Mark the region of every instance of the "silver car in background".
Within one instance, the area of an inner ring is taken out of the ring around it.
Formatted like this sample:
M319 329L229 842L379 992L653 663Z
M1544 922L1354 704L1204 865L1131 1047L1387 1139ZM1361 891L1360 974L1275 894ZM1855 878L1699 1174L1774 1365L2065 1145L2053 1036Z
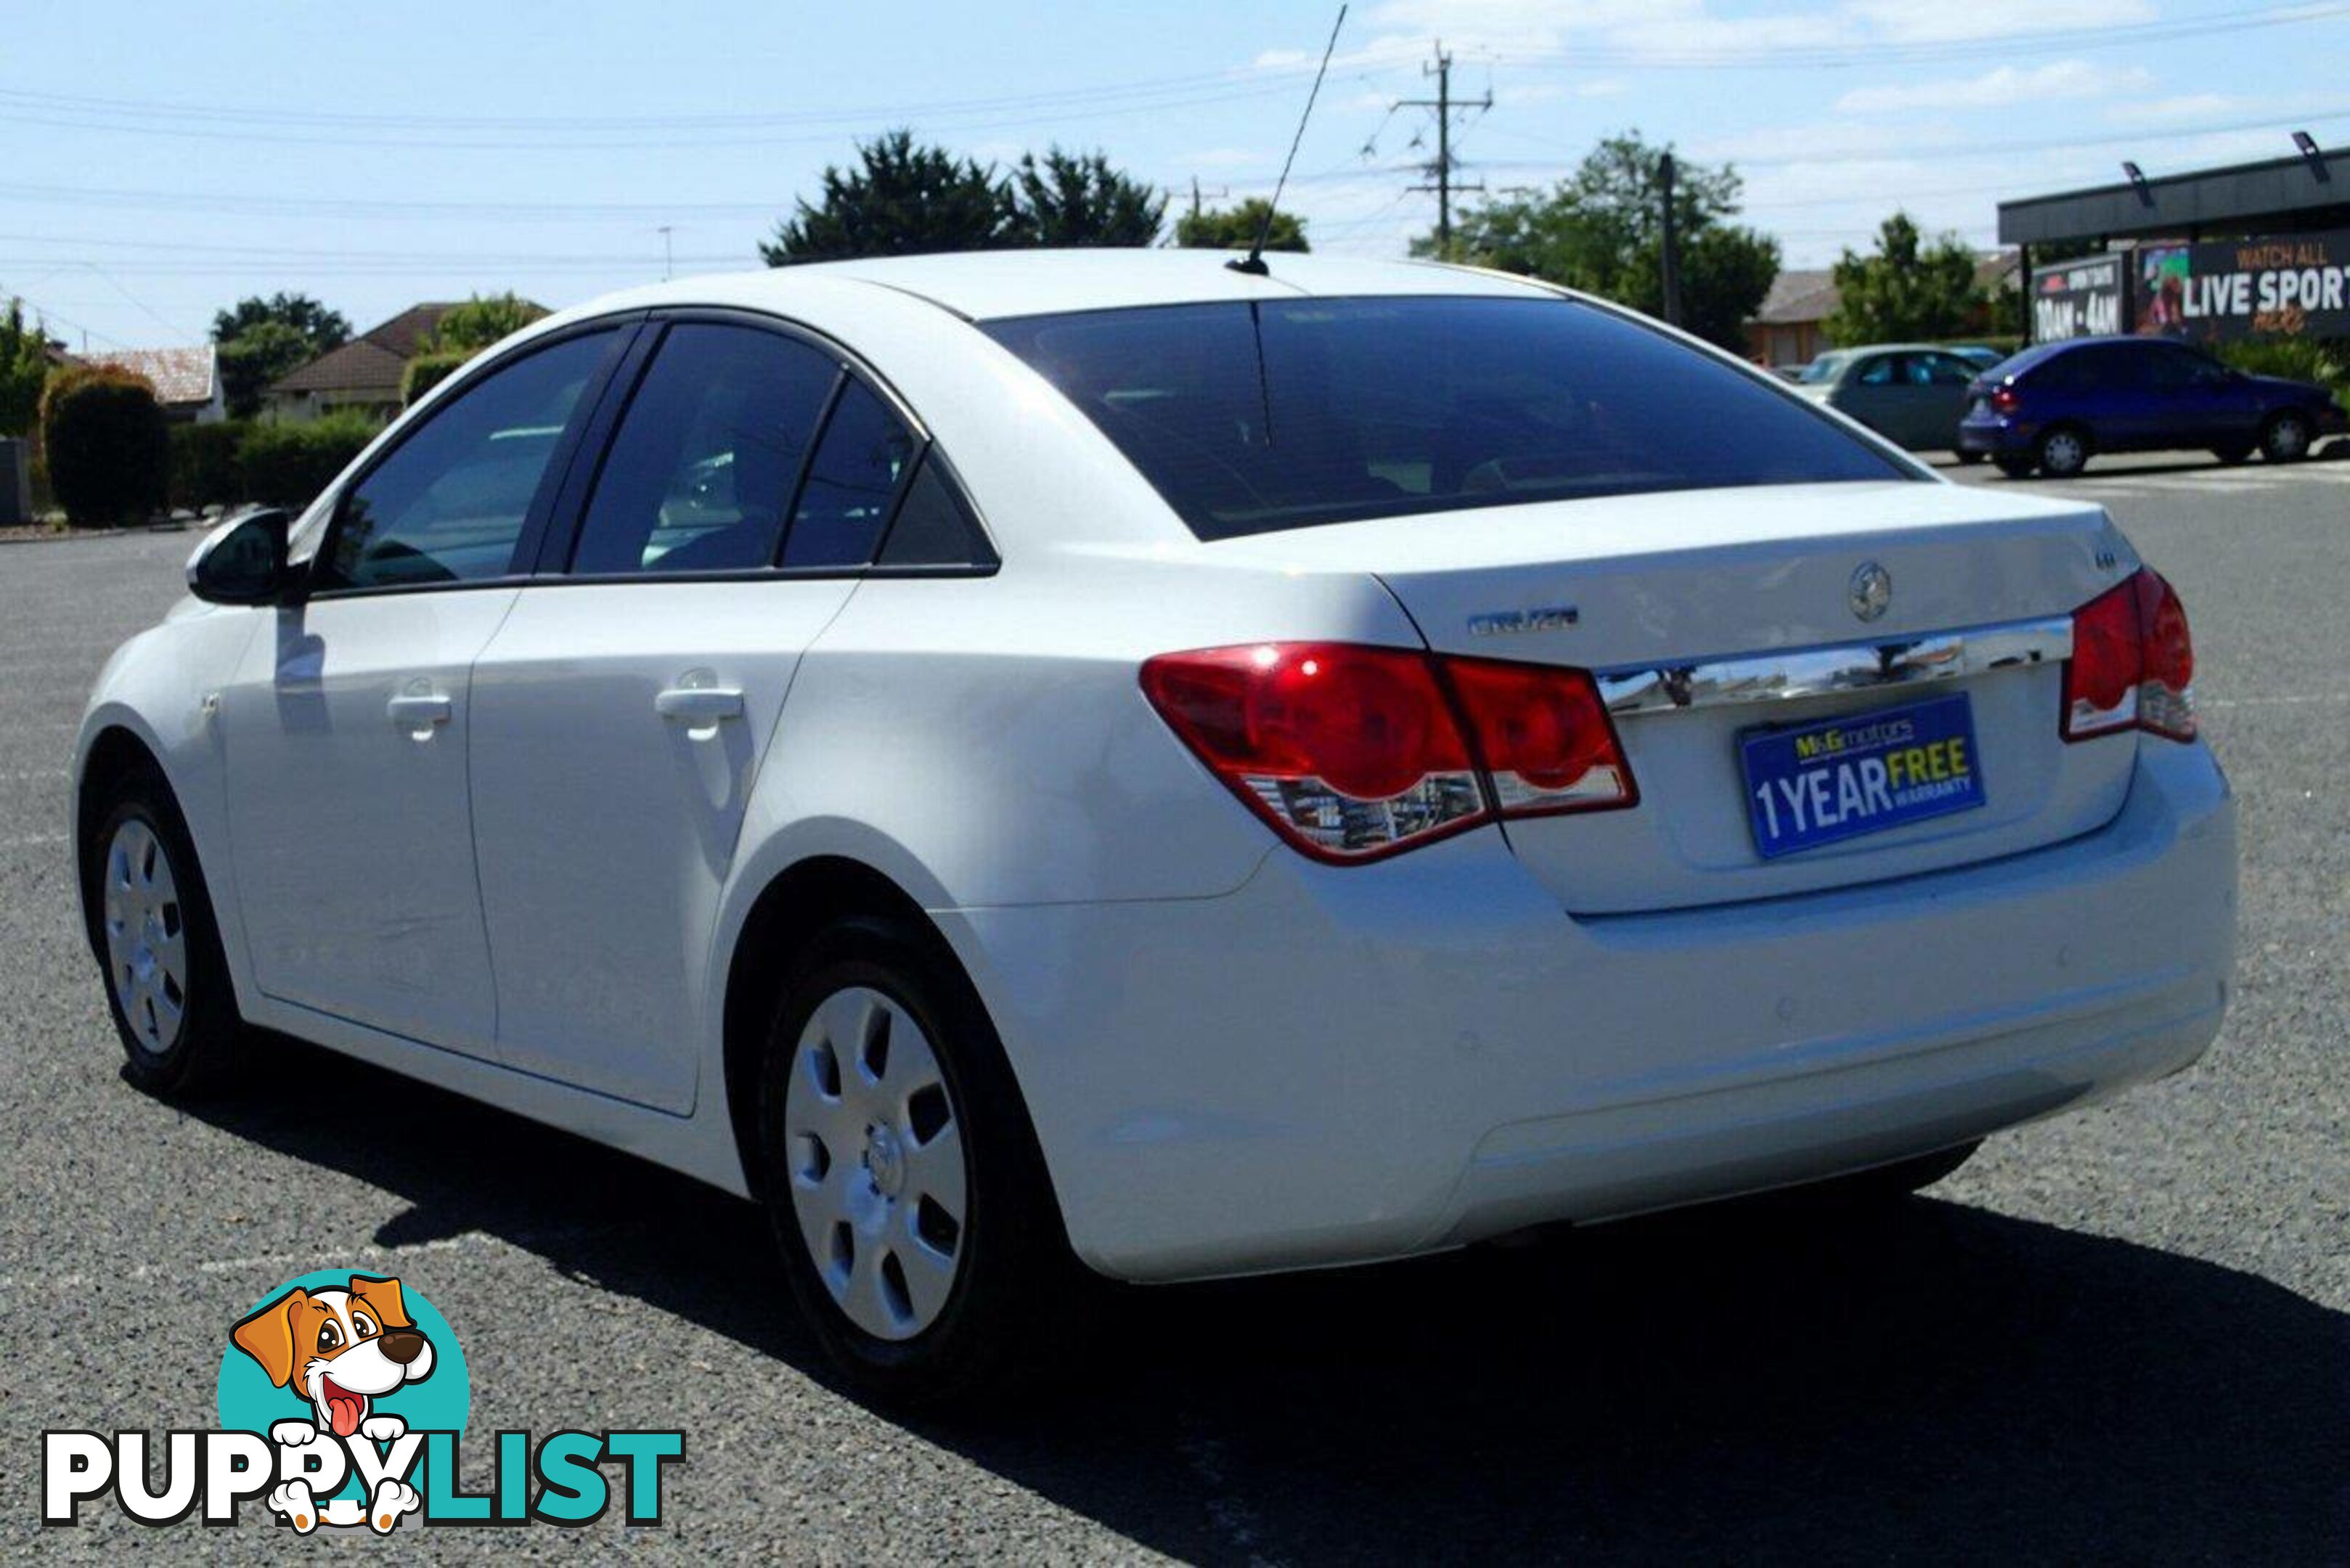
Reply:
M1955 450L1958 425L1965 411L1967 388L1981 368L1956 350L1929 344L1890 344L1836 350L1811 362L1797 381L1803 394L1836 409L1898 445L1912 451Z

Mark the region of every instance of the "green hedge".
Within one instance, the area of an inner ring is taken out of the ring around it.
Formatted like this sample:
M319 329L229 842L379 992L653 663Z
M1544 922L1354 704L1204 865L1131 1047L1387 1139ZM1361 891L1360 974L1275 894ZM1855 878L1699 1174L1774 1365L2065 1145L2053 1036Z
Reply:
M238 475L239 449L245 427L241 421L206 424L180 424L170 427L170 505L197 511L212 505L230 506L243 500Z
M2322 384L2331 389L2338 399L2350 405L2350 338L2266 337L2223 343L2216 350L2225 362L2248 373L2270 375Z
M245 427L238 447L237 481L242 501L290 507L306 506L380 431L380 424L365 415L338 412L307 423L255 423Z
M215 505L229 508L249 503L300 507L317 495L383 427L375 420L359 413L340 413L307 423L271 423L250 420L172 427L171 431L170 502L173 507L198 511Z
M402 407L412 405L442 380L473 357L471 350L447 350L423 353L411 359L404 368L400 386Z
M139 521L161 509L167 498L170 458L166 420L149 380L109 366L65 368L49 377L41 400L42 442L53 494L74 527L101 527Z

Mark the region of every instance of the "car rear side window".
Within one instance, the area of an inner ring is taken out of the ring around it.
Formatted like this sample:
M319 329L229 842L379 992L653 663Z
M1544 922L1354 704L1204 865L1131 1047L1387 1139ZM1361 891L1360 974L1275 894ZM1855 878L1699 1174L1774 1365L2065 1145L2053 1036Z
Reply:
M801 491L785 546L784 565L800 567L860 566L871 563L915 451L915 436L880 398L861 381L851 379L845 386L825 428Z
M1658 491L1918 477L1792 395L1612 312L1563 298L1322 298L1143 307L1000 320L983 328L1045 377L1097 424L1201 538L1212 539L1371 517Z
M586 513L570 570L578 575L743 570L772 565L790 496L818 421L840 371L833 358L798 339L749 327L687 321L670 328L631 399L608 452Z
M878 564L886 567L921 566L971 566L993 564L993 553L952 483L947 479L934 452L921 458L888 533Z
M315 591L422 586L501 576L508 573L518 539L583 390L600 368L614 334L606 330L569 337L494 369L433 411L346 493L311 572Z

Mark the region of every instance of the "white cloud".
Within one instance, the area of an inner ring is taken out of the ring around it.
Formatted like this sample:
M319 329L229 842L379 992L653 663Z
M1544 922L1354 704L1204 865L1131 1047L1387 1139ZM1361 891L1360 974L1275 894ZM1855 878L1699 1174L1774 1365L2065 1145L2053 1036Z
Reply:
M2055 30L2081 29L2146 21L2156 16L2149 0L1967 0L1961 5L1948 0L1846 0L1846 10L1873 25L1884 37L1896 42L1935 42L1991 38Z
M2026 69L2004 65L1978 77L1857 88L1842 95L1835 108L1846 113L1867 114L1919 110L1981 109L2106 96L2123 91L2142 91L2153 86L2153 78L2142 68L2100 66L2079 60L2064 60Z

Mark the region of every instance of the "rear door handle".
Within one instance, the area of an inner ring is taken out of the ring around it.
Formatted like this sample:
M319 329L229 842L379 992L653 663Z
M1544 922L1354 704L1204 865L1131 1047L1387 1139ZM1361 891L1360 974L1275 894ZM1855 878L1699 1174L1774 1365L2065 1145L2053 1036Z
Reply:
M656 711L664 718L699 726L741 717L744 711L743 694L739 689L680 687L661 691L655 699Z
M387 716L395 726L411 731L420 731L448 722L452 715L452 701L447 694L399 694L391 697L387 703Z

